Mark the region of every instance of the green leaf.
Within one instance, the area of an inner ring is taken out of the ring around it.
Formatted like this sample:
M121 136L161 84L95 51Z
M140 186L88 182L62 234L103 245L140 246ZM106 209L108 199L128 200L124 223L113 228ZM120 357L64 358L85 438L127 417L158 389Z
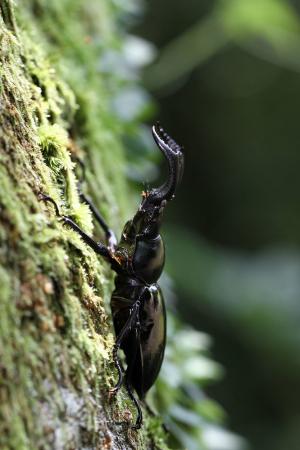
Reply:
M220 13L223 22L226 27L228 32L238 38L242 38L250 34L258 34L267 38L275 41L280 38L286 33L295 33L299 34L299 20L296 13L288 1L280 0L253 0L249 1L239 0L222 0L220 4Z

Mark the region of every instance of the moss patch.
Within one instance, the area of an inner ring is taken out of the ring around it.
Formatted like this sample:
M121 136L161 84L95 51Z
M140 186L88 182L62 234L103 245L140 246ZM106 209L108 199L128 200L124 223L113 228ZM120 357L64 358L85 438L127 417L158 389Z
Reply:
M1 79L0 188L0 378L0 449L28 449L136 448L157 448L147 424L141 433L127 432L127 427L114 424L115 417L127 418L136 414L124 391L111 405L107 398L107 390L115 381L115 372L111 361L111 351L114 339L108 314L112 280L112 272L82 241L75 233L58 222L52 206L38 201L41 192L53 197L65 214L69 214L88 233L94 232L89 207L79 201L74 155L85 159L90 192L115 229L119 230L128 212L128 192L124 176L124 157L118 134L120 125L108 110L109 95L97 70L102 52L117 45L119 32L116 28L116 18L120 11L111 1L55 0L50 1L35 0L20 2L15 14L11 0L2 0L0 10L0 73Z

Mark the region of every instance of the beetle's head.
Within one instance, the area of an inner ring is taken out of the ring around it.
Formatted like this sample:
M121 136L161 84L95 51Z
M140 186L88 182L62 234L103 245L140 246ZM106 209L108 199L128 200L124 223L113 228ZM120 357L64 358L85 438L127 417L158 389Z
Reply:
M160 187L151 189L143 193L143 198L139 209L132 220L128 221L125 226L123 231L121 240L123 246L125 242L130 245L134 244L137 236L143 236L151 238L157 237L161 223L164 208L168 202L174 198L176 189L181 180L184 168L184 158L182 149L163 129L158 123L152 127L153 136L155 141L167 160L168 166L168 175L166 180Z
M168 165L168 173L166 181L159 187L151 189L143 194L143 199L140 206L140 213L136 215L141 219L137 221L144 234L154 235L157 234L161 223L163 211L166 203L174 198L176 189L180 182L183 174L184 166L184 161L183 148L176 143L164 130L158 123L152 127L153 138L165 157Z

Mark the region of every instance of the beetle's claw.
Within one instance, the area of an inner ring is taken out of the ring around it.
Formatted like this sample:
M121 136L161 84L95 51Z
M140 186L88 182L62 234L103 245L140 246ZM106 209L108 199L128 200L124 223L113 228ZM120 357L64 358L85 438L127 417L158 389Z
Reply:
M40 192L38 196L40 201L51 202L54 206L56 214L59 217L61 217L61 215L59 211L59 209L56 202L49 196L44 194L45 193Z
M114 387L114 388L109 389L108 393L109 395L109 399L110 399L114 398L117 394L119 390L119 388L118 387Z
M48 200L48 196L47 196L41 192L38 194L38 200L41 201L46 201Z

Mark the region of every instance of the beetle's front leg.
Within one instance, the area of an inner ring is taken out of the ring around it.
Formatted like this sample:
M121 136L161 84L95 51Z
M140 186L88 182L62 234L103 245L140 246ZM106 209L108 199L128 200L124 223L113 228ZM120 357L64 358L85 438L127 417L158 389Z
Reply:
M79 192L80 196L81 199L87 204L88 204L96 220L102 228L104 230L107 243L108 246L113 252L116 246L117 242L117 241L116 237L114 233L109 227L102 216L99 211L94 204L91 199L87 196L80 190Z
M100 242L97 242L80 228L70 217L60 214L59 209L55 201L50 197L46 195L41 193L40 195L40 199L47 202L51 202L55 208L56 214L63 222L65 224L69 225L74 231L78 233L86 244L90 247L98 254L102 256L111 263L115 263L108 248Z
M90 197L84 194L82 188L82 184L85 178L85 166L82 160L78 158L77 160L81 168L81 175L80 179L78 183L78 189L81 200L88 204L96 220L103 230L104 231L108 247L113 251L116 247L117 241L116 237L114 233L109 227L101 214L94 204Z

